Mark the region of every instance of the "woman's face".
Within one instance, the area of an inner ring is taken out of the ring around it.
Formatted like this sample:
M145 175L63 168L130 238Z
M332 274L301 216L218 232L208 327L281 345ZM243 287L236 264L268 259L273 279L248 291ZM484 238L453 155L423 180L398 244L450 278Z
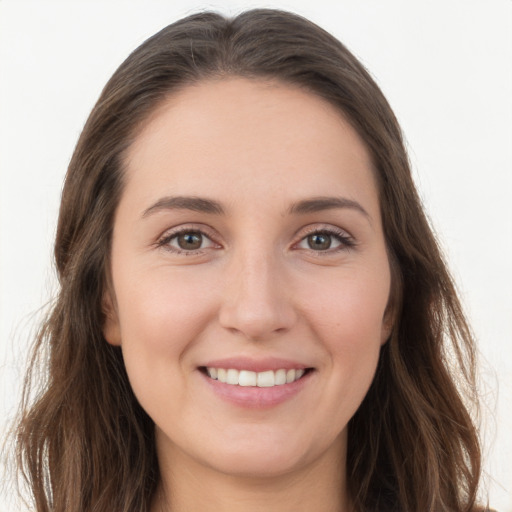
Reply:
M121 346L130 382L140 403L156 424L157 449L162 461L199 465L224 473L251 476L279 475L344 459L347 423L357 410L373 379L381 346L389 336L390 322L385 313L390 291L390 272L381 222L378 196L368 152L356 132L330 104L312 94L287 85L231 77L190 86L170 97L152 116L128 152L126 163L126 185L116 214L112 250L113 294L105 297L109 313L103 330L109 343Z

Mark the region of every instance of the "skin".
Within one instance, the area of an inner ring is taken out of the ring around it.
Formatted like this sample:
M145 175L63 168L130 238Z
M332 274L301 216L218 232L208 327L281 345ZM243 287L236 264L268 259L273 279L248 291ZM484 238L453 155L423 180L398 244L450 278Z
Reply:
M162 480L152 511L174 511L197 510L338 511L351 509L344 484L347 424L362 401L373 379L381 346L390 335L391 323L387 310L391 277L379 209L379 200L370 157L364 143L338 111L322 99L291 85L232 77L191 85L169 97L148 120L126 156L126 185L115 218L112 252L112 291L104 296L108 314L103 333L110 344L121 345L131 385L140 403L154 421ZM252 409L231 403L214 393L197 367L210 360L233 356L276 357L298 361L314 368L300 392L274 407ZM161 198L191 196L217 201L224 214L164 207ZM297 202L320 197L346 198L354 203L307 212L290 211ZM176 228L199 232L199 250L180 249ZM331 247L311 245L313 231L321 231Z

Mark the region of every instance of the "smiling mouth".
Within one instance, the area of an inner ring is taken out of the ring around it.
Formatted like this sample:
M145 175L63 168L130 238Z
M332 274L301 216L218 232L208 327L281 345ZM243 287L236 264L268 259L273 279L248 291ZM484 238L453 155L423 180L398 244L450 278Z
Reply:
M292 383L297 381L313 370L313 368L287 369L270 370L258 372L228 368L201 367L200 370L206 375L212 379L229 385L247 387L274 387Z

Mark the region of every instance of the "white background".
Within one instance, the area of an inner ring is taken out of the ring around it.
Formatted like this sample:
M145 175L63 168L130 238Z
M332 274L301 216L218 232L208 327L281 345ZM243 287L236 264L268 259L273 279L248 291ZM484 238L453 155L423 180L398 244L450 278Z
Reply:
M343 41L368 67L387 96L404 129L418 187L446 253L477 336L482 354L482 393L485 400L485 464L490 504L501 512L512 512L512 157L512 0L432 0L425 2L406 0L303 0L275 2L223 1L214 2L178 1L44 1L0 0L0 436L4 437L6 421L14 415L29 339L42 314L39 310L55 289L51 252L62 181L72 150L87 116L107 79L130 51L163 26L199 9L214 9L230 15L251 7L281 7L309 17ZM12 472L7 468L0 512L14 512L12 485L7 481Z

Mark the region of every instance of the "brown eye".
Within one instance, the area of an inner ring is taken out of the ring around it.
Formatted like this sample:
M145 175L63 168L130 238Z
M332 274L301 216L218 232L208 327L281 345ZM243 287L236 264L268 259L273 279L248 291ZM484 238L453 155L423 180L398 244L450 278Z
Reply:
M305 235L295 247L298 249L313 251L319 254L323 253L333 255L343 250L349 249L355 245L355 243L351 236L346 232L338 228L323 228Z
M196 232L186 232L176 236L176 242L180 249L185 250L196 250L201 248L203 241L203 234Z
M164 237L157 243L158 247L164 248L175 254L188 255L203 253L204 251L214 249L219 249L222 247L215 243L209 236L200 230L183 228L184 229L171 233Z
M307 241L308 247L314 250L321 251L326 250L330 248L332 243L332 236L328 234L322 233L316 233L308 236Z

